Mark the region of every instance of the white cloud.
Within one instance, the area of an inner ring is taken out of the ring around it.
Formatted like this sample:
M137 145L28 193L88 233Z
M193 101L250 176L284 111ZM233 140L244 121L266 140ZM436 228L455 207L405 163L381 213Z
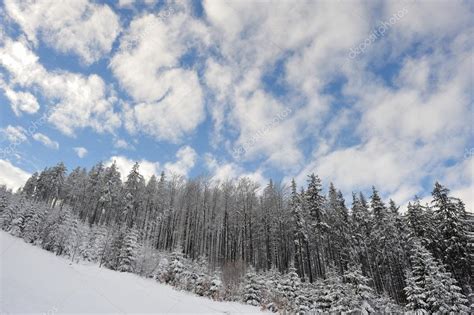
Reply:
M8 125L7 127L0 130L5 138L10 142L13 143L18 144L27 140L27 134L26 130L22 127L20 126L16 126Z
M128 7L132 6L135 2L135 0L119 0L118 6L122 8L124 7Z
M296 3L282 2L273 3L261 2L248 6L245 2L205 1L203 5L211 27L209 31L219 46L221 55L218 62L214 60L208 60L205 76L206 84L214 94L218 105L210 107L213 116L216 142L222 140L220 134L225 125L233 127L240 133L234 145L238 147L249 141L262 126L283 110L285 104L291 108L292 115L270 130L261 141L246 152L245 159L251 159L266 157L266 163L285 169L293 169L302 162L303 154L299 145L305 138L316 136L320 128L320 122L324 120L328 112L329 99L320 89L333 78L337 76L351 46L363 37L368 23L361 17L366 15L366 8L359 3L329 4L325 2L304 1ZM262 77L274 71L277 61L283 61L284 70L280 75L278 82L290 88L290 95L282 99L278 99L262 85ZM231 103L227 113L221 109L221 103Z
M2 86L5 92L5 96L9 99L11 107L16 116L20 116L22 111L29 114L33 114L38 111L40 107L36 98L34 95L28 92L16 91L6 86Z
M269 180L263 175L262 169L259 169L254 172L247 172L240 166L235 163L231 162L219 162L214 156L210 154L206 154L204 159L208 170L210 171L211 176L211 180L216 184L218 184L226 181L239 179L243 178L247 178L258 184L260 188L259 191L265 187Z
M466 211L473 213L474 213L474 184L470 184L472 185L466 187L454 190L451 191L451 195L457 198L459 198L463 201L465 205Z
M196 73L195 72L177 69L166 72L166 76L168 76L173 83L170 87L170 92L164 99L158 102L140 103L126 110L125 119L125 125L129 131L133 133L140 132L154 136L157 139L177 142L186 134L190 133L204 120L205 116L202 93Z
M49 137L43 134L39 133L35 133L33 136L33 137L36 141L40 142L47 147L55 150L59 149L59 143L50 139Z
M180 74L175 71L169 74L167 72L178 66L180 57L187 51L186 40L191 40L195 31L190 27L197 23L183 13L176 13L165 21L156 15L150 14L136 18L131 22L129 28L120 39L120 51L111 59L110 66L120 83L136 101L152 102L161 99L174 85L175 77Z
M250 97L237 97L232 116L238 124L240 131L240 135L233 149L241 147L245 149L245 158L254 158L262 154L266 155L268 162L283 169L297 165L303 157L297 145L298 135L298 130L294 119L292 119L292 109L288 107L286 108L272 98L267 94L260 90L256 90Z
M11 83L30 88L38 87L45 97L55 102L54 106L48 109L48 120L65 134L73 136L76 129L89 127L99 132L111 132L121 125L120 117L114 110L114 105L117 100L110 89L98 75L92 74L88 76L64 71L60 72L49 72L38 62L38 58L24 42L7 39L4 46L0 48L0 65L9 71Z
M2 174L0 177L0 185L5 185L9 188L15 190L23 186L26 181L30 176L30 174L19 168L15 166L9 161L0 159L0 174Z
M100 5L84 0L79 0L71 2L63 2L51 0L26 2L13 0L5 0L6 11L11 18L19 24L29 39L36 44L38 36L50 46L63 53L72 52L80 56L83 61L88 64L95 62L110 51L113 43L120 30L119 17L106 5Z
M82 158L86 156L88 152L88 150L86 148L82 147L74 147L73 149L76 153L79 158Z
M125 181L136 161L140 164L139 171L142 176L147 180L153 175L158 176L159 174L160 166L159 162L155 162L149 161L144 159L135 161L124 156L113 156L104 164L109 167L115 161L118 169L121 174L122 181Z
M197 155L194 149L189 146L184 146L179 149L176 154L176 162L169 162L164 165L164 169L168 172L174 174L185 176L187 176L189 172L194 166L196 161Z
M133 145L129 144L128 142L123 139L115 139L113 144L115 148L122 149L133 149Z
M332 181L347 194L354 190L364 190L375 184L387 196L402 204L415 195L423 192L421 181L443 179L444 162L448 159L460 160L469 139L471 111L468 97L473 77L468 68L472 41L468 35L472 27L469 10L463 2L457 2L449 11L445 5L432 5L427 2L401 2L393 1L383 6L383 15L372 14L373 9L370 4L353 9L354 17L368 17L357 21L348 16L340 25L348 23L349 27L333 27L333 23L349 12L333 12L331 8L322 13L335 20L318 27L320 31L310 45L292 55L286 65L286 82L300 89L312 100L321 100L327 83L334 79L345 80L341 94L351 107L340 110L329 107L315 115L311 113L305 116L312 120L322 122L330 114L332 118L329 123L313 124L300 120L300 126L310 126L306 131L312 133L313 153L297 176L301 184L305 182L305 177L312 172L318 173L326 181ZM362 41L379 22L374 17L383 21L401 9L407 4L407 14L361 55L352 60L348 56L350 46ZM401 69L390 84L379 75L384 71L374 71L373 67L383 68L388 62L401 63ZM447 27L439 27L433 18L420 18L418 11L429 16L442 16L440 23ZM342 30L351 30L352 36L344 42L345 34L335 35ZM415 46L419 47L416 54L406 53ZM341 97L336 97L337 102L342 102Z
M317 1L249 3L207 0L203 2L204 21L194 18L189 5L167 2L177 10L164 20L158 13L135 16L120 38L119 49L110 59L110 70L131 99L126 102L117 100L114 91L99 76L46 70L24 40L14 41L0 37L5 43L0 49L0 63L10 74L9 87L14 91L35 87L56 104L48 119L65 134L74 135L76 129L89 127L99 132L114 132L122 123L131 134L147 134L157 139L178 143L196 130L206 117L205 99L214 124L212 139L215 149L220 145L230 151L251 141L270 122L288 106L292 113L267 130L253 145L247 147L242 159L221 163L211 158L207 164L216 181L247 174L239 162L261 160L263 167L274 166L303 180L309 172L318 172L325 181L332 181L347 193L354 189L367 189L373 184L400 203L423 190L421 181L444 178L451 189L465 196L472 183L463 177L450 178L445 171L463 173L444 166L444 161L461 159L469 136L472 114L469 97L473 78L471 68L472 29L472 11L466 2L443 3L387 1L380 5L370 2L345 3ZM62 26L67 34L74 34L77 26L65 25L78 12L90 12L79 24L88 30L95 28L94 11L106 15L109 7L84 1L76 3L66 13L62 4L52 5L51 12L45 12L42 4L30 2L20 7L10 0L6 4L7 10L33 41L50 31L54 41ZM101 45L110 37L87 33L74 44L69 44L76 36L47 43L62 51L73 51L90 63L111 50L109 45ZM366 40L375 27L406 6L406 14L356 58L349 58L350 50ZM184 148L181 156L163 168L187 174L195 162L190 150L185 154ZM196 65L181 67L182 57L191 52L197 54ZM97 35L101 37L97 49L89 49L89 38ZM384 68L389 64L402 66L390 78ZM17 110L35 107L33 99L19 103ZM49 25L58 12L65 13L54 26ZM123 114L118 116L113 107L123 103ZM252 174L259 181L265 179L260 169ZM123 149L128 145L119 139L113 145ZM264 78L277 82L269 87ZM120 5L128 5L131 1L121 1ZM279 85L284 86L282 96ZM24 18L30 12L31 19Z
M121 38L120 45L120 51L111 59L110 66L116 78L137 104L130 106L125 116L125 123L131 133L139 131L153 136L158 139L176 142L183 136L192 132L205 119L205 112L202 88L196 70L178 68L180 59L195 42L198 46L206 39L196 35L201 33L204 26L177 8L174 14L164 20L157 15L149 14L136 18L131 22L130 27Z

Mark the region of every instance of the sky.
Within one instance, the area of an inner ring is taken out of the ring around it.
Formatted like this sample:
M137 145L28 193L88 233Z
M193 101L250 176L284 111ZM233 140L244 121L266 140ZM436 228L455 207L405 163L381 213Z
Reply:
M308 174L319 174L325 187L332 181L348 197L354 191L370 192L372 184L387 198L403 206L416 195L428 199L434 183L438 181L450 188L453 195L462 198L470 211L474 210L474 165L473 58L474 2L458 0L404 1L260 1L214 0L192 1L124 1L52 0L30 1L4 0L0 7L0 182L12 188L19 188L31 173L63 161L70 170L78 166L89 168L101 160L108 165L114 160L125 177L136 160L145 178L163 171L191 178L204 175L216 182L247 176L264 186L270 178L284 184L293 179L305 186Z

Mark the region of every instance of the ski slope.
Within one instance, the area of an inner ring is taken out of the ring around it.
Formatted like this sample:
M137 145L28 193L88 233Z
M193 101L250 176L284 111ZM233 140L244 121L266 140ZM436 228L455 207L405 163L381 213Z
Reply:
M50 315L66 313L113 313L117 314L132 313L172 313L243 314L260 312L259 308L237 303L223 302L218 302L183 292L178 292L169 286L160 284L153 280L141 278L134 274L122 273L102 268L95 265L71 264L68 260L34 246L25 243L22 239L14 237L2 231L0 235L0 314L31 313L45 313Z

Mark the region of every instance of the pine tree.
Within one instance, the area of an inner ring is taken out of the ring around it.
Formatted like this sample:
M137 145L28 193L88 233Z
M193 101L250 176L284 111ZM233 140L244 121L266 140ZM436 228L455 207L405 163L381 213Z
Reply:
M418 196L415 196L415 199L413 203L409 202L407 209L406 219L409 230L409 238L416 238L420 240L422 245L431 250L433 250L434 242L434 233L435 227L433 226L433 222L431 212L428 206L423 206Z
M77 225L74 225L75 221L73 216L68 207L59 212L58 221L58 227L57 236L54 243L54 250L57 255L62 255L63 253L70 254L69 250L71 249L71 243L73 243L77 233Z
M259 276L255 273L254 269L250 268L249 272L247 272L245 281L244 294L243 301L247 304L255 306L259 306L262 301L261 291L262 293L263 286L262 282Z
M465 284L469 283L471 269L470 266L470 260L468 252L468 240L465 226L464 225L465 211L463 203L457 199L452 198L448 196L449 190L441 185L437 181L432 193L433 198L432 203L437 234L435 255L443 261L443 262L459 281Z
M325 200L324 196L322 194L322 188L321 181L318 176L311 174L308 180L308 187L305 194L309 225L312 233L310 243L312 250L313 261L316 268L315 273L316 277L324 277L325 272L324 267L324 251L321 245L323 242L323 233L329 229L329 226L323 221ZM312 272L310 268L310 279L312 279ZM308 265L313 262L308 261Z
M132 169L127 177L127 180L124 185L124 189L125 205L123 213L123 219L120 221L125 222L127 227L133 227L141 210L142 202L142 194L145 189L145 181L143 177L139 172L139 164L137 161L132 168Z
M182 250L179 246L173 252L170 258L170 260L165 277L165 282L174 285L174 286L178 286L181 280L182 275L184 271L183 258Z
M217 270L213 275L210 282L209 292L209 296L213 299L216 300L220 300L221 293L222 287L222 283L219 270L218 272Z
M349 262L350 242L351 240L349 236L349 223L348 210L345 205L345 201L341 192L336 190L335 186L330 182L326 208L328 226L330 226L328 240L328 256L332 264L336 265L341 273L345 270Z
M105 260L104 262L106 266L114 270L118 270L120 263L124 245L124 241L126 234L126 228L122 227L116 231L111 231L110 238L110 245L106 247L106 255L104 256Z
M1 215L6 208L9 203L10 195L9 191L7 190L6 186L2 185L0 185L0 218L1 216Z
M10 232L13 236L22 237L25 226L32 216L34 212L33 205L29 202L24 201L26 200L22 200L14 219L11 221L10 228Z
M292 265L289 269L287 274L282 278L278 288L281 299L284 306L287 311L294 312L298 309L297 300L300 289L301 283L298 275L295 268Z
M325 200L322 194L322 186L321 181L317 175L311 174L308 180L308 187L306 191L306 198L307 204L312 226L316 228L323 222L323 218L324 206Z
M44 206L40 204L36 204L31 219L26 223L24 228L23 237L26 241L30 243L34 243L40 240L41 228L46 216L47 210Z
M413 311L416 313L423 313L427 312L428 304L425 300L426 300L426 293L424 292L424 288L419 280L417 276L414 276L412 270L407 270L405 275L406 279L406 285L404 289L408 303L406 306L409 310Z
M382 222L384 219L387 213L387 209L374 185L372 188L371 202L371 206L372 212L374 216L375 221L377 221Z
M97 226L92 232L91 243L92 247L90 252L90 256L91 260L98 262L100 267L105 263L109 254L112 240L111 239L111 235L110 230L104 226Z
M468 301L460 292L460 288L455 285L455 281L434 258L430 252L425 248L421 244L418 240L414 240L413 248L410 257L412 267L411 271L407 271L406 286L404 290L407 296L407 308L412 311L417 312L447 313L453 310L457 310L468 311L465 305Z
M39 174L36 172L32 174L32 175L26 182L22 189L22 193L28 198L33 198L35 193L36 188Z
M319 295L317 299L317 311L324 312L332 312L336 313L345 312L349 310L350 300L349 292L347 286L343 282L341 277L335 271L333 267L328 270L327 277L322 282L318 284Z
M300 276L301 276L304 282L305 278L305 268L304 266L307 259L307 255L309 255L306 250L308 247L308 236L306 232L306 223L304 219L301 199L300 195L296 192L296 184L293 178L291 186L291 192L290 207L294 226L293 229L294 255L295 266ZM311 273L309 281L312 282Z
M138 232L134 229L128 229L124 238L119 259L118 270L124 272L133 272L135 267L135 262L137 254L138 244Z
M343 275L343 281L347 286L349 292L349 310L362 312L367 309L367 306L374 300L375 296L374 291L369 285L371 280L362 274L361 266L358 264L351 264L348 269Z

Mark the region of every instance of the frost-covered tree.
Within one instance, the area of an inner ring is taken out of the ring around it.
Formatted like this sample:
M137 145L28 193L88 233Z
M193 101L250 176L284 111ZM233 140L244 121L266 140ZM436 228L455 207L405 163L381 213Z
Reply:
M245 282L243 300L247 304L251 304L249 305L257 306L261 304L262 300L262 296L261 296L263 288L263 283L261 278L256 274L255 270L251 268L247 273L245 278Z
M11 199L11 200L0 215L0 228L1 228L6 231L10 231L12 226L13 222L22 211L23 207L21 198L16 197Z
M39 176L38 172L34 172L31 176L26 182L22 189L22 194L29 198L33 198L35 194L37 184L38 180L38 176Z
M467 300L460 292L461 289L455 284L456 282L445 270L443 266L439 264L428 250L422 246L420 242L415 240L410 258L412 266L411 271L407 271L405 292L407 296L407 308L412 311L417 312L443 313L467 311Z
M348 307L350 311L358 311L362 313L369 310L368 306L372 303L375 297L374 290L370 286L371 279L363 275L360 264L351 264L348 269L343 275L343 281L346 285L346 287L349 292L349 298Z
M166 283L169 283L173 285L179 285L182 279L183 273L185 268L183 262L184 257L183 259L182 249L179 247L175 249L171 255L164 279Z
M284 308L290 311L296 311L298 308L297 301L300 290L301 283L298 275L295 268L291 266L287 274L283 278L282 277L278 286L279 295L281 299L280 303L284 305Z
M465 284L469 283L471 275L471 263L468 251L468 241L464 219L466 215L464 205L459 199L452 198L448 195L449 190L437 182L432 193L433 198L432 203L435 224L436 238L435 256L440 259L455 276L459 281Z
M128 272L132 272L135 267L135 262L139 245L138 242L138 233L135 229L129 228L131 229L127 229L123 242L119 259L118 268L119 271Z
M307 208L308 218L311 232L310 241L311 256L313 257L312 262L308 261L309 265L314 264L315 268L314 273L317 277L324 277L325 272L324 263L325 258L323 248L321 248L321 244L323 244L324 234L328 227L326 223L323 221L325 201L325 197L322 193L322 186L320 178L317 175L311 174L308 179L308 187L305 193L305 204ZM313 272L309 269L310 277Z
M209 297L210 297L215 300L220 300L221 293L223 286L221 278L220 273L219 271L216 271L212 276L210 283L209 290Z
M5 185L0 185L0 216L6 208L9 203L9 200L11 195L9 191L7 189Z
M308 273L309 281L312 282L312 276L311 271L306 272L306 270L311 268L310 262L310 258L307 229L303 211L303 206L300 193L298 195L295 182L293 178L291 185L291 197L289 206L291 211L292 219L294 225L293 230L294 254L295 267L300 276L304 279L306 278L306 273Z
M47 207L39 203L34 205L32 217L25 223L23 234L23 238L30 243L35 243L41 240L40 236L41 234L41 229L47 214Z
M418 287L441 304L423 300L431 308L462 312L463 294L468 294L473 253L472 221L466 219L465 205L457 199L449 197L447 190L438 184L434 188L432 206L421 206L419 200L410 203L404 214L392 200L387 204L375 189L368 203L362 193L354 193L351 211L347 209L342 193L331 183L326 192L317 176L311 175L307 184L298 194L294 181L290 187L271 181L262 189L249 178L216 183L205 177L190 179L171 174L163 174L158 181L154 176L146 183L136 163L124 183L114 162L109 166L99 163L89 171L78 167L68 174L63 164L47 168L29 180L21 190L15 194L0 186L0 227L45 249L76 260L84 259L112 269L125 270L156 278L176 287L219 299L238 300L237 292L244 289L244 276L232 278L232 289L228 286L229 274L225 267L242 263L243 268L255 268L262 277L261 305L269 309L289 312L371 310L384 313L397 308L394 303L405 304L407 295L416 297ZM413 242L418 241L435 259L430 274L437 274L424 283L418 283L412 256ZM279 289L287 285L292 261L302 282L291 298L284 297ZM138 255L131 255L129 231L132 227L137 234ZM203 269L195 267L195 261L204 255L206 259ZM224 286L220 287L214 271L221 269ZM179 258L169 253L180 245ZM361 266L354 270L352 264Z
M327 223L329 225L327 246L326 250L329 263L338 267L340 273L344 272L350 260L350 250L351 240L349 234L349 216L347 207L346 207L344 198L341 192L337 191L333 183L330 183L326 205Z
M330 268L326 278L318 284L318 288L319 294L317 301L317 311L330 312L346 312L350 310L350 301L351 297L347 285L343 281L342 277L336 272L334 268Z

